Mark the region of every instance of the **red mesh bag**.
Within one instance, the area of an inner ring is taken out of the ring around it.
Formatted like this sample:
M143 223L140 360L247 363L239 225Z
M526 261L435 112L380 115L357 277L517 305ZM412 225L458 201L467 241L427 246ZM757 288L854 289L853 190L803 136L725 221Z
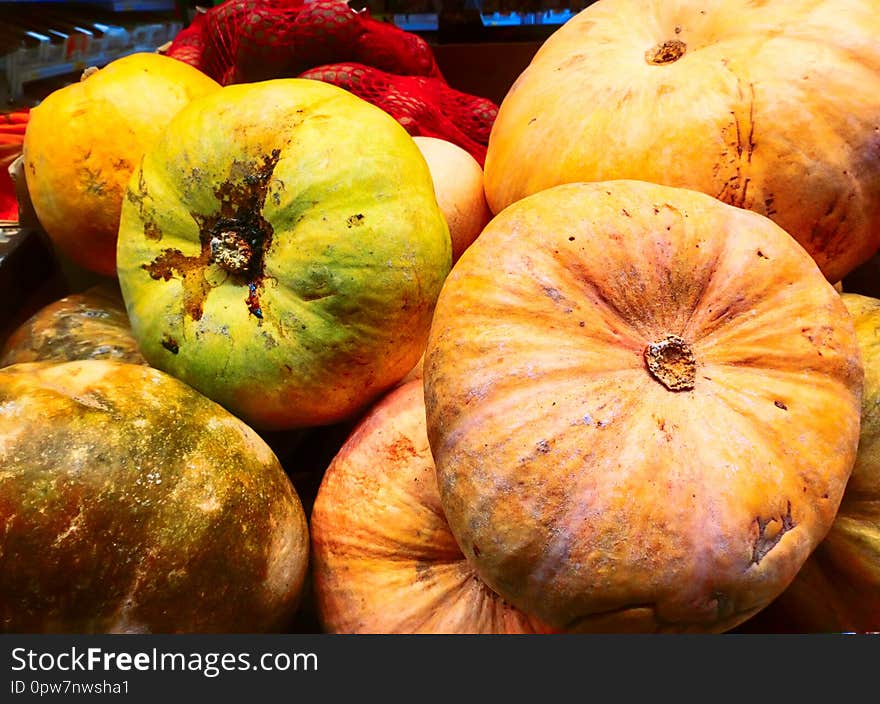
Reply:
M431 49L424 39L390 24L373 20L366 11L354 12L344 0L229 0L196 16L192 23L175 37L166 53L198 68L223 85L297 76L335 83L389 112L413 135L435 136L459 144L483 164L489 132L498 107L487 99L455 91L445 82Z
M318 67L302 73L301 77L332 83L349 91L381 108L398 120L410 134L441 138L454 143L471 153L481 166L484 164L491 125L497 113L497 107L492 101L462 93L451 88L440 78L421 76L397 76L372 67L356 63L338 63Z
M345 61L363 63L399 75L440 76L439 70L429 45L419 36L402 30L395 26L372 19L366 11L357 13L342 0L226 0L228 1L196 16L193 22L176 36L166 53L200 69L222 84L248 82L295 75L321 64Z
M29 109L25 108L10 113L0 114L0 221L18 221L18 204L16 196L14 183L9 172L9 168L14 160L21 154L23 142L29 116Z

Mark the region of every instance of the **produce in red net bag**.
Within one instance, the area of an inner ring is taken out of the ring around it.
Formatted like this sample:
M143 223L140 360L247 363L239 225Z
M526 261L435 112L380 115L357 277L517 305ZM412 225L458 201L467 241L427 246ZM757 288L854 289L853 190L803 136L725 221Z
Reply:
M296 75L321 64L345 61L359 62L399 75L441 76L432 52L425 39L390 24L372 19L367 11L356 12L342 0L317 0L305 3L300 0L226 0L228 1L196 16L190 26L179 33L168 49L168 54L195 66L223 84L249 82Z
M344 0L229 0L196 16L192 23L175 37L166 53L203 71L223 85L294 76L301 76L336 84L391 113L411 134L442 138L463 147L483 166L490 130L498 109L491 100L453 90L444 80L429 44L419 36L370 17L366 9L356 13Z
M25 108L10 113L0 114L0 221L18 221L18 205L15 193L15 187L8 169L12 163L21 153L23 140L29 116L29 109Z
M443 79L421 76L397 76L365 65L354 63L339 63L319 67L302 73L301 77L332 83L349 91L385 110L401 123L410 134L440 138L457 144L474 156L481 166L484 162L490 129L498 108L492 101L459 92L448 86Z

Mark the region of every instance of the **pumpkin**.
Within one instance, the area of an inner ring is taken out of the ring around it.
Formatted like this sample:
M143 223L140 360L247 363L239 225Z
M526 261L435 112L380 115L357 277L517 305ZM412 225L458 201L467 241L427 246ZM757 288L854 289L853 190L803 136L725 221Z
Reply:
M311 516L313 589L318 616L325 632L342 633L529 633L547 630L540 623L511 607L481 582L459 548L443 516L425 424L425 410L421 380L415 380L392 391L369 410L343 445L324 473Z
M880 244L880 122L880 17L875 0L792 0L785 2L680 0L599 0L577 14L547 38L503 99L490 136L485 164L485 190L493 213L527 195L564 182L635 179L702 191L735 206L751 209L774 220L810 252L829 281L836 282L874 253Z
M42 361L71 361L81 359L111 359L138 364L146 364L132 334L121 295L115 282L102 282L80 292L67 295L41 308L25 321L8 337L0 351L0 366L8 366L16 363Z
M180 110L133 175L123 207L118 246L119 280L134 334L149 364L181 378L261 431L334 424L352 417L407 374L423 352L436 298L452 263L449 230L437 204L429 167L409 134L387 113L341 88L318 81L296 78L226 86Z
M452 269L438 301L423 365L427 431L436 467L442 506L452 532L482 580L509 602L553 627L581 631L725 631L750 617L780 594L829 530L854 461L858 441L863 370L851 318L837 293L802 247L769 219L695 191L633 181L562 184L521 200L499 213Z
M115 276L116 242L123 196L128 180L146 148L152 144L173 115L190 100L219 88L219 84L190 65L156 53L139 52L114 60L101 69L87 69L80 81L55 90L31 110L23 144L24 171L29 196L40 223L58 250L83 269L107 276Z
M176 379L147 366L104 360L17 364L0 370L0 443L3 471L0 475L0 513L5 519L0 541L0 630L7 632L255 632L283 630L297 609L308 561L308 529L301 503L273 453L257 434L237 418Z
M462 253L476 238L491 218L492 214L485 199L482 167L471 154L458 145L443 139L418 135L413 138L427 162L431 173L437 199L448 225L452 242L452 262L456 262Z
M855 464L836 517L828 534L807 561L787 590L763 612L756 617L760 623L784 623L784 629L802 632L880 632L880 300L859 294L844 293L841 298L853 317L865 371L864 393L862 402L860 442Z

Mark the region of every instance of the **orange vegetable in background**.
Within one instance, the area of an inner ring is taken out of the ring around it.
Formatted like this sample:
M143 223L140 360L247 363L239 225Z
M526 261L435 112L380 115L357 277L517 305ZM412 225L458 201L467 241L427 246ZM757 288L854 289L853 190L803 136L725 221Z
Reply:
M87 70L80 81L56 90L31 110L23 145L24 169L29 195L40 223L56 246L76 264L87 270L107 276L115 276L116 242L124 191L131 175L144 153L179 109L193 99L219 88L219 84L188 64L162 55L143 52L122 57L97 70Z
M431 137L415 136L413 138L427 161L432 177L439 206L447 222L452 242L452 262L457 261L461 254L479 235L492 216L485 199L483 180L483 171L476 159L461 147L446 140Z

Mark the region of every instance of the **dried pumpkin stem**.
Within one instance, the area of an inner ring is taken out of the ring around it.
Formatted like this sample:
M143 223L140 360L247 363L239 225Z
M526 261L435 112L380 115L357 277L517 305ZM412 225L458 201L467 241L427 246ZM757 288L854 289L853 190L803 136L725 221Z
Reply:
M234 274L241 274L247 272L251 265L253 254L252 248L248 241L235 231L228 230L219 232L210 239L210 248L212 261L227 271Z
M648 370L655 379L668 389L672 391L680 391L693 389L696 375L696 362L690 346L679 336L672 334L668 334L656 342L650 344L645 348L644 356Z
M671 63L676 61L682 57L686 51L686 45L683 41L675 39L662 42L645 52L645 59L649 64L660 65Z

